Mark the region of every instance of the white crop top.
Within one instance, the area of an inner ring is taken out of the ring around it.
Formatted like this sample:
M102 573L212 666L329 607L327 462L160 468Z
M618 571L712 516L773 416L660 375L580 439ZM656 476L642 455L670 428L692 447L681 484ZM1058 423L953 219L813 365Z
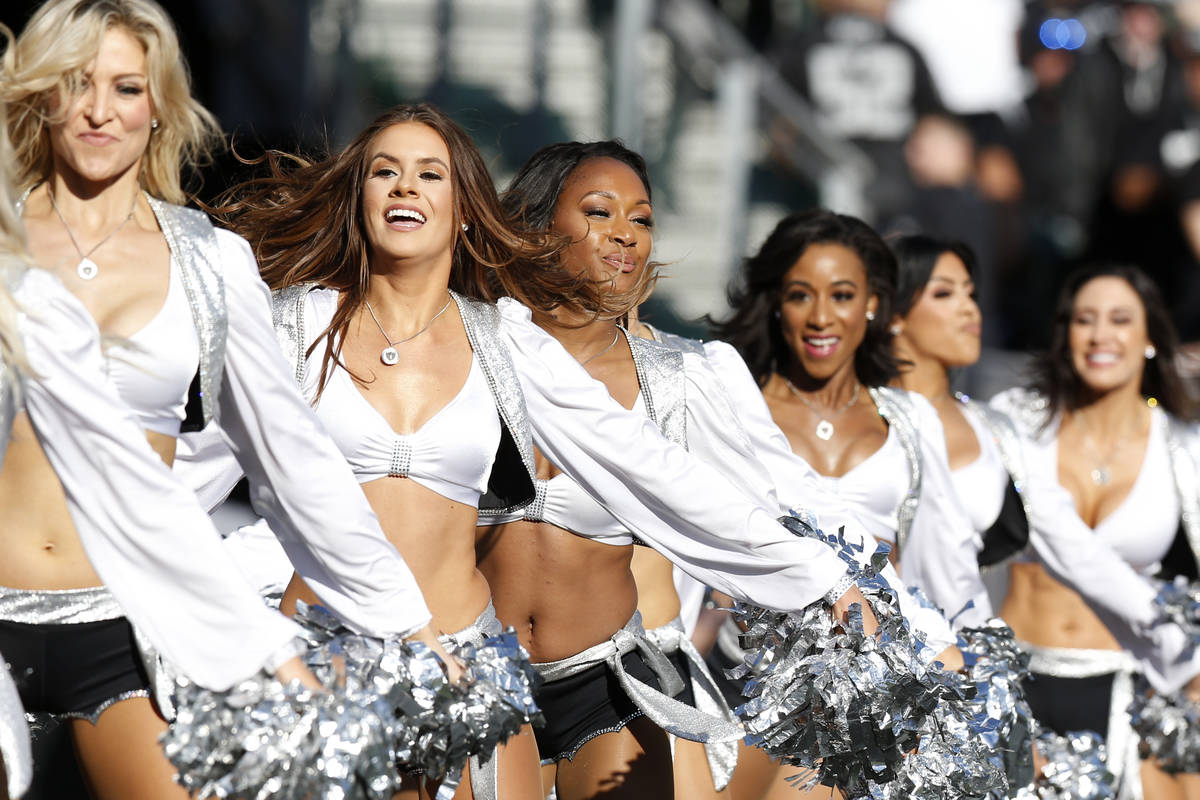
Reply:
M1161 410L1153 409L1150 433L1141 468L1127 497L1094 528L1095 534L1104 540L1134 569L1144 574L1154 573L1173 543L1180 521L1181 510L1167 448L1167 418ZM1058 460L1058 427L1056 423L1044 438L1031 448L1031 458L1041 460L1040 468L1056 475Z
M178 262L173 256L170 260L168 292L163 306L147 324L131 336L116 340L105 347L106 369L120 396L133 413L134 418L143 429L178 437L185 414L189 388L199 363L199 339L183 286Z
M957 497L970 500L962 503L963 510L969 519L975 531L982 533L991 529L1001 512L1007 487L1010 479L991 431L975 414L964 412L964 416L970 425L979 443L981 453L974 461L951 472L951 478Z
M533 521L543 521L592 540L615 546L629 546L634 541L631 533L600 504L584 491L578 483L565 473L561 473L548 480L537 480L535 498L524 513L524 518ZM643 395L639 392L632 411L644 415L646 411Z
M415 432L408 434L396 433L353 383L352 377L342 368L336 367L315 409L336 445L346 458L360 484L383 478L408 478L450 500L477 507L487 485L501 436L501 422L492 396L477 359L473 356L467 379L458 393Z
M813 473L816 482L848 506L856 510L858 518L875 538L894 544L899 523L898 510L908 491L910 469L906 453L893 426L889 426L886 440L880 448L839 478Z

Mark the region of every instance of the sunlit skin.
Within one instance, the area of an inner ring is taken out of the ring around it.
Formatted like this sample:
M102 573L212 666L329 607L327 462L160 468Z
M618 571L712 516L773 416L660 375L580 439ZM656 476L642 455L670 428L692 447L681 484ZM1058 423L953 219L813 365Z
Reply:
M481 530L478 547L481 568L492 584L499 619L515 627L533 662L559 660L608 639L639 608L639 590L631 566L635 548L598 543L547 523L519 521ZM564 264L623 293L634 286L648 263L653 242L653 214L646 188L635 171L623 162L607 157L582 161L565 180L552 217L551 230L569 238ZM573 761L563 761L543 779L547 787L556 781L560 798L588 797L603 789L644 792L641 796L670 796L672 783L665 733L642 717L621 731L600 735L585 744ZM594 319L580 327L580 313L563 308L551 315L539 314L536 321L564 345L624 408L632 408L640 389L630 347L612 319ZM616 789L612 782L631 760L658 765L652 776ZM672 586L669 596L660 598L662 623L678 615L678 600ZM538 478L552 478L559 471L538 452L536 462Z
M948 371L974 364L979 358L981 347L981 314L975 299L975 285L966 267L957 255L947 251L938 258L928 280L905 317L897 317L893 324L895 332L894 351L904 367L898 385L905 389L923 394L934 405L945 428L950 467L957 469L975 461L981 452L978 440L950 391Z
M779 373L772 374L762 390L774 419L788 438L793 450L823 475L841 477L879 449L886 440L887 427L855 373L853 357L867 330L867 314L876 312L878 300L868 288L866 269L856 252L841 244L826 243L810 245L780 281L779 325L791 358ZM836 431L828 442L816 438L815 428L822 419L831 419ZM802 402L787 385L788 380L817 410Z

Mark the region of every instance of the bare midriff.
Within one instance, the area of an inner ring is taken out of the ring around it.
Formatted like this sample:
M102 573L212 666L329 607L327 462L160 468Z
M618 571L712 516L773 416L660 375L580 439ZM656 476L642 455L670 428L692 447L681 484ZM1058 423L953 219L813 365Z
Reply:
M27 415L22 413L15 419L9 444L0 473L0 548L5 556L0 561L0 586L22 589L69 589L99 586L102 582L87 557L69 512L63 487L45 455ZM165 434L146 432L150 445L169 466L173 462L176 439Z
M481 529L477 548L480 566L491 585L498 617L503 624L515 626L520 640L534 663L561 660L606 640L626 624L638 606L638 590L630 566L634 548L630 545L618 546L592 541L548 523L519 521Z
M1050 576L1040 564L1014 564L1011 568L1008 594L1000 614L1012 628L1017 639L1036 645L1047 647L1116 650L1121 649L1115 638L1079 595Z
M400 553L412 572L431 612L434 630L439 633L455 633L471 625L486 608L489 600L488 582L476 567L474 546L477 511L476 507L448 499L408 478L385 477L362 484L361 488L379 520L383 532ZM298 592L299 583L295 578L285 597L285 603L296 597L311 602L316 596L310 591Z
M638 606L645 628L649 630L663 626L678 617L681 609L679 597L674 582L672 563L650 547L636 546L633 553L631 568L637 586Z

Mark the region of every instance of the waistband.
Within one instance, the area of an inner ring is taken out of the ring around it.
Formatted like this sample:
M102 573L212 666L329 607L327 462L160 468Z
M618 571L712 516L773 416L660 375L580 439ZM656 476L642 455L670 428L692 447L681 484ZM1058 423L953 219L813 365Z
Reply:
M0 620L24 624L78 624L112 620L124 616L122 609L106 586L56 590L27 590L0 586Z
M670 622L646 632L647 638L666 654L681 652L686 659L687 673L681 676L686 681L690 681L697 709L715 718L720 719L731 725L739 724L702 657L687 634L680 616ZM722 791L729 783L737 763L737 741L710 741L705 743L705 755L716 791Z
M1020 647L1030 653L1029 671L1040 674L1063 678L1081 678L1092 677L1119 672L1132 672L1136 667L1136 660L1126 651L1114 650L1048 647L1019 642Z
M673 698L683 687L682 680L662 651L649 640L642 625L640 613L635 612L629 621L609 639L572 656L556 661L531 664L547 683L576 675L598 664L605 664L616 675L619 684L633 702L657 725L672 735L698 742L735 742L745 736L741 726L691 707ZM661 682L661 692L631 676L624 668L621 657L636 649Z
M490 599L487 605L474 622L461 630L453 633L443 634L438 637L440 643L449 649L460 649L468 645L477 648L481 647L485 639L490 636L497 635L502 632L502 627L497 617L493 603Z
M1118 800L1141 800L1143 795L1140 777L1140 758L1138 750L1138 737L1132 727L1129 709L1134 693L1134 675L1138 667L1136 659L1127 651L1093 649L1046 647L1020 642L1020 646L1031 654L1029 672L1061 678L1076 679L1113 674L1111 693L1108 732L1105 743L1107 750L1107 767L1114 777Z

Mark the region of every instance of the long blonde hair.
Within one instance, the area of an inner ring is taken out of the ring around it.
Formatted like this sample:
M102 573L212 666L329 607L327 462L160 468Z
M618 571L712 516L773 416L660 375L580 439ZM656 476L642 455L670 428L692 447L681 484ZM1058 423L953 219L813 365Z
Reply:
M15 151L16 185L23 190L49 178L53 162L48 126L56 120L50 109L55 96L69 97L79 91L84 71L95 58L105 31L120 29L135 37L145 49L150 100L159 124L151 136L141 166L140 182L154 196L181 205L187 200L181 184L181 169L204 163L221 133L214 116L191 96L190 80L174 27L166 13L152 0L49 0L38 9L14 43L9 44L0 63L0 100L9 106L7 129Z
M28 367L17 326L19 308L9 289L9 285L15 282L30 262L23 228L15 206L16 194L12 178L13 150L7 132L5 103L0 102L0 361L12 368L26 371ZM0 24L0 39L11 41L11 32Z

